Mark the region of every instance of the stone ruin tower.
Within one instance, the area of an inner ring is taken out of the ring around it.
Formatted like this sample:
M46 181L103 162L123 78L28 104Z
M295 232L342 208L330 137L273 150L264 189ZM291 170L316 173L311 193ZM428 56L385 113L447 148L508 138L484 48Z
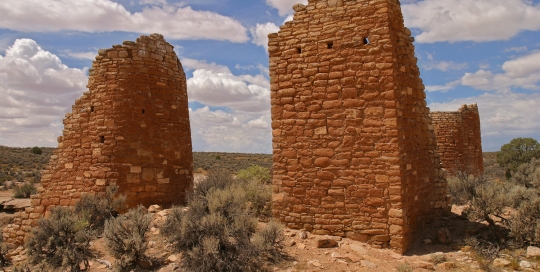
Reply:
M349 237L379 247L389 247L403 253L411 241L413 231L418 230L423 220L434 216L448 207L446 180L436 150L436 141L426 105L424 87L420 78L410 32L404 25L399 0L309 0L307 6L300 4L294 6L294 20L284 24L278 33L270 34L269 41L273 142L273 214L290 228L305 229L314 233Z
M192 186L192 148L185 74L172 46L159 34L139 37L136 42L127 41L110 49L101 49L92 66L87 90L73 105L71 113L65 115L63 136L58 138L58 145L42 178L43 190L32 199L32 206L20 214L3 231L4 240L12 244L22 244L25 236L40 217L54 206L74 206L82 194L101 192L113 181L119 185L121 194L125 194L127 206L160 204L166 206L184 201L186 190Z
M480 118L477 104L471 105L463 105L457 112L431 112L430 114L435 130L437 141L437 149L441 159L442 165L451 176L461 172L478 176L483 174L483 165Z

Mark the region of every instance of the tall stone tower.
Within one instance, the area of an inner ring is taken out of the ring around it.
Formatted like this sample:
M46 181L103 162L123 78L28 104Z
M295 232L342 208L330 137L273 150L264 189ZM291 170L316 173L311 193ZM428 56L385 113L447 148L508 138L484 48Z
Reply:
M90 72L88 86L89 90L76 100L71 113L65 114L63 135L57 139L59 143L42 178L43 191L32 198L32 206L15 218L13 223L4 229L4 240L13 244L22 244L25 235L42 215L55 206L71 206L78 202L82 194L104 191L107 185L114 182L119 185L121 194L126 195L126 206L160 204L165 206L184 202L186 190L192 186L192 148L185 74L181 64L173 50L173 46L166 42L160 34L139 37L136 42L127 41L112 48L99 50Z
M424 87L420 78L410 31L404 27L399 0L309 0L307 6L298 4L293 7L295 11L294 20L284 24L278 33L269 35L273 144L273 214L291 228L302 228L317 234L345 236L371 244L376 247L391 247L400 252L405 251L421 221L447 209L447 186L436 150L436 141L426 105Z
M483 174L483 164L481 135L480 118L478 107L475 103L471 105L463 105L457 112L431 112L430 115L432 119L437 141L437 150L441 158L442 166L447 170L450 175L455 175L461 172L478 176Z

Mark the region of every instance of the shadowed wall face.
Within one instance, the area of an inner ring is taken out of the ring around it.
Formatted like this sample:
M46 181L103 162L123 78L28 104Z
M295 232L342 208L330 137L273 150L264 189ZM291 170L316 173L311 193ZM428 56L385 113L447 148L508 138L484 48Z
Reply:
M437 141L437 151L440 155L443 168L447 170L450 175L455 175L461 172L478 176L483 174L483 164L481 134L480 120L478 107L475 103L471 105L463 105L457 112L431 112L430 114L435 130Z
M331 0L310 0L307 6L299 4L294 6L294 20L284 24L278 33L269 35L273 144L273 214L291 228L303 228L318 234L345 236L371 244L376 247L391 247L403 253L412 238L412 233L425 218L434 216L447 208L446 183L436 150L436 143L425 100L424 87L420 78L409 30L404 27L399 0L361 0L353 1Z
M113 181L120 186L119 194L126 194L126 202L128 209L141 204L145 205L158 204L167 206L184 202L186 190L192 186L192 150L186 80L181 64L173 50L173 46L166 42L160 34L139 37L136 42L127 41L108 49L101 49L92 65L88 85L89 90L76 100L71 112L65 115L63 136L58 138L58 147L42 177L43 191L32 198L32 206L18 216L4 231L4 240L10 243L22 243L25 235L41 216L55 206L74 206L83 194L101 192Z

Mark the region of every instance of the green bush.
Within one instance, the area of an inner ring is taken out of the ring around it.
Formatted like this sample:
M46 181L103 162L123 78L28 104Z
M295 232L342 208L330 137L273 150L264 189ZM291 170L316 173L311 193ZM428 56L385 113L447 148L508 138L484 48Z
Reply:
M226 172L212 172L206 179L202 180L188 197L188 207L184 209L175 207L169 215L163 227L163 233L174 246L177 251L183 252L183 265L187 271L258 271L263 269L264 261L278 256L281 251L282 234L279 225L274 222L269 223L267 228L257 232L257 218L247 194L245 184L239 180L235 180Z
M507 175L511 176L517 169L521 165L529 162L534 158L540 158L540 145L536 139L530 138L514 138L510 143L506 144L501 147L501 151L497 152L497 160L500 165L507 168Z
M116 196L119 188L115 183L111 183L106 189L105 193L99 193L95 195L86 194L82 195L80 201L75 206L75 212L84 216L88 219L90 229L91 229L97 233L101 233L103 232L105 221L118 214L119 210L124 207L125 197L124 195L120 196Z
M540 189L540 159L533 158L529 163L525 163L519 166L516 171L512 176L511 180L516 184L524 186L528 188L534 187L535 188Z
M77 271L81 271L80 266L81 262L87 269L89 260L92 256L90 249L90 243L92 236L87 227L89 224L84 217L74 213L73 208L60 207L51 208L51 217L40 219L37 227L32 230L32 235L26 246L30 263L35 264L43 262L55 269L68 269L73 272Z
M247 180L238 180L239 185L243 187L246 195L246 199L250 207L250 212L261 219L265 219L272 216L271 204L272 196L272 189L271 185L266 184L257 179L251 179Z
M31 149L33 154L41 155L43 151L42 150L42 149L36 146Z
M21 186L15 186L13 190L15 199L16 198L28 198L32 195L37 193L37 189L36 188L32 182L28 183L25 183Z
M119 271L129 271L138 266L138 264L147 260L145 253L148 245L146 234L148 230L152 219L143 206L139 206L129 211L125 214L118 217L109 219L105 224L104 236L106 245L111 255L117 259L116 266Z
M270 169L257 165L252 165L246 169L240 170L237 174L237 178L245 180L256 179L264 183L270 183L271 179Z

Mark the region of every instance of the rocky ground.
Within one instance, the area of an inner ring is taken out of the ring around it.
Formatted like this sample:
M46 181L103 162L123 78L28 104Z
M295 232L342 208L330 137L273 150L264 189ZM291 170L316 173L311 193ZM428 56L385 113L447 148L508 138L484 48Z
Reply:
M485 236L489 239L486 225L470 222L460 216L461 207L454 207L452 213L433 222L427 224L404 255L398 254L388 249L378 249L362 243L345 238L313 235L301 230L284 229L284 259L270 268L271 271L395 271L403 272L412 271L540 271L540 248L530 247L526 249L510 251L506 250L490 259L481 256L475 248L465 245L464 238L468 235ZM157 206L153 206L148 211L153 214L153 220L151 228L148 234L149 244L148 255L153 261L154 268L147 270L164 272L175 271L182 271L181 261L181 254L173 252L171 247L160 234L160 228L165 221L169 210L162 210ZM92 249L95 255L91 262L89 271L93 272L104 271L112 271L115 259L109 255L102 237L92 242ZM26 258L23 251L21 247L13 258L15 262L23 262ZM150 262L143 265L150 267ZM11 267L5 270L10 271Z

